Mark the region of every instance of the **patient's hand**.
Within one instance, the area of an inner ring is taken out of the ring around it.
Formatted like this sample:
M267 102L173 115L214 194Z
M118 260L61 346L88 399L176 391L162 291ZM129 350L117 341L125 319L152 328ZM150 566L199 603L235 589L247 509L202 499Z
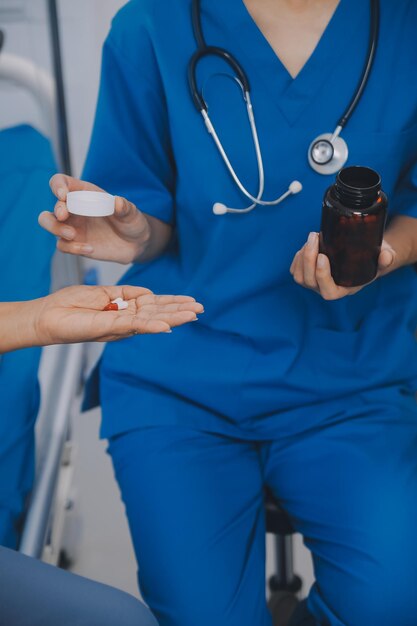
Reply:
M203 312L203 306L190 297L184 296L157 296L148 290L140 287L123 286L103 287L73 286L62 290L32 303L31 309L33 313L31 322L34 332L34 341L38 346L56 343L74 343L84 341L112 341L137 334L152 334L168 332L174 327L196 320L198 314ZM102 311L115 298L121 298L128 302L128 309L119 311Z

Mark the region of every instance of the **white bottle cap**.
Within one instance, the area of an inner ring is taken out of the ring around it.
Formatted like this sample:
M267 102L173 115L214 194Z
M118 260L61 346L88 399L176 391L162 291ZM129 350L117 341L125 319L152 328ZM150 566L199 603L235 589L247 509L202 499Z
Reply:
M115 210L115 196L103 192L87 191L76 191L67 193L67 205L68 211L72 214L89 217L104 217L113 215Z

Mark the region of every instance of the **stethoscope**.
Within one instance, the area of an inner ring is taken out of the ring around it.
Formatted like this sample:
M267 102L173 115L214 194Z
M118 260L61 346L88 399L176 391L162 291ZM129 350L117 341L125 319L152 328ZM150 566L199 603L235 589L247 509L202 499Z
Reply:
M208 132L212 137L224 163L238 188L252 203L249 207L242 209L229 208L225 204L216 202L213 207L214 214L221 215L228 213L248 213L258 206L270 206L277 205L291 195L299 193L302 189L302 184L297 180L292 181L286 192L274 200L263 200L265 185L265 177L263 160L250 93L251 89L247 74L234 56L223 48L207 45L202 29L200 0L192 0L192 24L198 48L189 61L188 77L191 96L198 111L202 116ZM242 183L231 163L208 113L208 107L203 94L197 87L197 66L202 59L213 55L226 62L234 72L234 78L241 88L247 111L257 160L259 181L259 189L256 197L251 194ZM310 144L308 151L308 162L314 171L323 175L334 174L342 168L348 159L348 147L345 141L340 135L351 117L362 96L369 79L377 47L379 31L379 0L370 0L371 11L369 45L364 68L356 90L346 110L338 122L334 132L321 134Z

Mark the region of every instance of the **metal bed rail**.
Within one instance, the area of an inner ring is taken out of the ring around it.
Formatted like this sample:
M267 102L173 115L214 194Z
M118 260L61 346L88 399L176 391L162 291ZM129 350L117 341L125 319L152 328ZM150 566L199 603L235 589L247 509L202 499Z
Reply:
M71 461L68 454L71 447L70 436L70 418L77 394L80 390L84 361L84 347L80 345L47 347L43 359L48 363L42 391L43 402L38 417L37 440L37 465L35 482L32 492L19 550L24 554L38 558L57 559L56 555L45 555L45 545L58 549L64 530L64 520L65 497L71 486ZM29 59L2 52L0 56L0 79L16 84L32 94L40 107L46 132L52 140L59 169L71 175L71 161L61 48L57 0L43 0L48 18L53 67L53 77ZM82 282L82 268L79 260L59 254L55 257L53 269L53 290L69 285ZM13 0L8 7L3 7L2 12L8 14L11 19L25 19L26 7L23 1L18 4Z

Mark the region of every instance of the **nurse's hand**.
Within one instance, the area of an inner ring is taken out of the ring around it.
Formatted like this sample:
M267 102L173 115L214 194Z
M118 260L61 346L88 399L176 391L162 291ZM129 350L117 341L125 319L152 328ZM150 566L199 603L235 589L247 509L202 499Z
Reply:
M302 286L317 292L326 300L336 300L356 293L365 287L366 285L348 288L337 285L332 278L329 259L326 255L319 253L319 233L311 232L304 247L297 252L291 265L290 272L297 283ZM395 264L397 254L388 242L384 240L382 246L379 261L379 269L377 278L389 272Z
M203 313L203 307L192 298L184 296L156 296L150 291L141 287L121 286L103 287L73 286L59 291L49 296L28 303L28 326L34 329L34 344L43 345L59 343L75 343L83 341L112 341L137 334L153 334L170 332L172 328L197 320L197 314ZM121 298L128 302L128 309L119 311L102 311L115 298Z
M111 217L93 218L71 215L67 210L66 199L68 191L104 191L95 185L58 173L49 181L52 191L58 200L53 213L45 211L40 214L39 223L42 227L58 238L57 246L60 251L71 254L126 264L136 261L146 261L161 254L171 238L171 227L159 220L140 212L135 205L121 197L116 197L115 214Z

